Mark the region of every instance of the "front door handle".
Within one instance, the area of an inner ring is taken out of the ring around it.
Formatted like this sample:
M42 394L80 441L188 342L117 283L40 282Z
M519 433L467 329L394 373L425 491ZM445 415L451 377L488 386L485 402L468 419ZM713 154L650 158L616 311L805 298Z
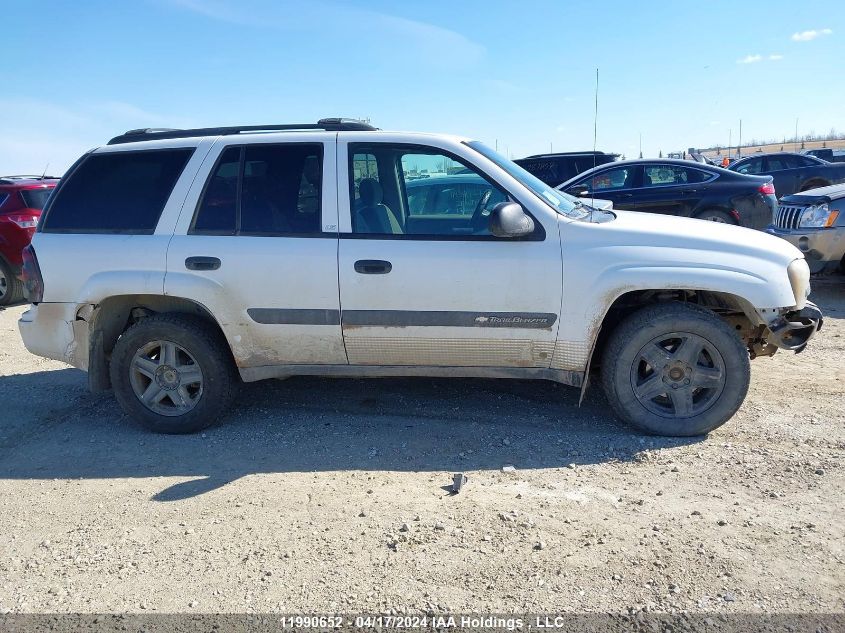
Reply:
M389 261L379 260L359 260L355 262L354 267L355 271L361 274L386 274L392 271L392 265Z
M221 264L221 260L215 257L199 256L193 256L187 258L185 261L185 265L187 269L201 271L216 270L220 268Z
M629 193L622 193L624 194L619 194L619 197L624 198L629 198L633 197L633 194Z
M687 194L691 193L695 193L698 191L695 189L684 189L683 188L682 193Z

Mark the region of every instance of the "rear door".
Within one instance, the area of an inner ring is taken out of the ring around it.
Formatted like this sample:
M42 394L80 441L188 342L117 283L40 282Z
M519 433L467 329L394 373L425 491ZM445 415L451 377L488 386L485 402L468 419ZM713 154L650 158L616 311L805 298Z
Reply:
M769 157L763 157L764 163L764 167L763 172L772 176L775 189L778 195L788 195L798 191L804 175L801 170L798 157L787 156L783 155L776 155Z
M223 137L210 152L205 166L190 192L167 254L166 293L199 301L208 308L224 330L240 368L293 364L346 364L340 330L337 270L337 221L335 163L335 134L263 134L260 141L242 142L236 137Z
M339 269L343 335L350 365L549 368L554 347L560 310L562 269L557 218L553 213L535 217L535 233L529 237L515 239L495 238L487 228L487 216L494 201L512 196L468 161L469 148L445 147L372 141L372 132L339 142L338 164L341 214ZM459 223L455 220L450 196L443 197L427 206L426 223L416 223L409 203L410 179L422 170L470 177L477 184L484 181L485 189L475 202L475 191Z
M708 187L707 181L714 179L712 175L700 169L669 163L654 163L643 165L642 186L635 193L630 208L638 211L659 213L682 216L690 216L705 195Z

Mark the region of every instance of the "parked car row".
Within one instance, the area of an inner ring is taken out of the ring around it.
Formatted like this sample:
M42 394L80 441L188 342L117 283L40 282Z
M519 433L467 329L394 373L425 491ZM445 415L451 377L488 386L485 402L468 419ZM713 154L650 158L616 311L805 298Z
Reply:
M58 181L55 177L43 176L8 176L0 178L0 306L5 306L23 299L23 288L18 278L22 264L22 251L29 243L35 231L42 210L48 197Z
M587 171L560 185L558 189L575 196L594 196L611 200L615 209L639 211L702 219L762 230L770 224L777 202L771 176L744 176L702 163L674 159L650 160L642 159L610 163Z

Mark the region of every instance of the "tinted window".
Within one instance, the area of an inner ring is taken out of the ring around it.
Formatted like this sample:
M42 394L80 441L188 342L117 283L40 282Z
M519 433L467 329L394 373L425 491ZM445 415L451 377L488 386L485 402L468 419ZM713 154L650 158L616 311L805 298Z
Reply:
M675 165L663 164L665 165L647 165L644 169L643 187L677 185L683 185L693 183L699 183L710 179L712 176L704 171Z
M379 235L462 236L474 235L478 236L489 235L488 220L490 211L494 205L507 199L507 194L469 166L436 150L428 151L384 144L352 152L350 163L352 222L354 232ZM379 178L379 174L394 174L391 178Z
M207 184L193 228L194 232L225 233L233 234L236 230L237 196L239 166L240 162L241 148L235 147L226 149L222 155L210 179Z
M320 233L320 195L322 183L322 144L286 144L282 145L258 144L248 146L228 148L222 155L208 182L197 212L192 233L234 233L254 235L278 235Z
M786 156L772 156L767 159L768 162L767 171L777 171L790 169L794 169L800 167L798 157Z
M634 169L630 167L621 167L601 172L593 176L583 183L592 191L602 191L629 188L633 186L633 177Z
M735 168L735 171L742 174L758 174L762 172L763 168L763 161L762 157L758 157L749 160L746 162L739 165Z
M43 209L47 200L52 192L52 188L42 188L40 189L22 190L20 193L24 206L31 209Z
M177 179L194 150L189 148L164 150L94 154L86 158L61 187L49 209L44 227L46 231L148 233L153 232Z
M799 167L804 167L817 166L821 164L824 164L821 157L815 157L816 159L811 158L807 157L794 157L795 160ZM826 157L832 160L833 158L832 150L831 153Z

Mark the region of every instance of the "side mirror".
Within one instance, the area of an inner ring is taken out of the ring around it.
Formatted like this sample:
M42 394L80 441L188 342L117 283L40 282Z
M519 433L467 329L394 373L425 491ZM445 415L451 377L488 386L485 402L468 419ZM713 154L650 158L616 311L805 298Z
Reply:
M525 236L532 233L535 227L533 219L527 215L521 205L511 202L501 202L493 207L489 216L489 230L495 237L509 238Z
M565 190L565 194L566 193L572 196L579 197L586 197L590 195L590 191L588 187L584 185L575 185Z

